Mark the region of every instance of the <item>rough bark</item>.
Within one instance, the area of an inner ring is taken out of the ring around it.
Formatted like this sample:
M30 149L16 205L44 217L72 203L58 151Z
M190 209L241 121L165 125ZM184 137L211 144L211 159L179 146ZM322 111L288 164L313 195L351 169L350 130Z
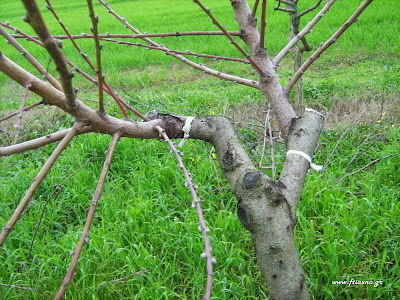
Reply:
M208 116L204 118L196 117L192 123L191 138L200 139L211 143L215 147L221 169L231 185L234 194L238 200L237 209L238 216L243 226L251 233L260 270L267 283L269 291L269 299L308 299L309 295L306 283L306 278L300 260L293 233L297 220L295 211L299 203L309 164L307 160L300 156L292 155L287 157L284 163L281 179L276 183L268 178L268 176L256 169L241 144L229 120L221 117ZM289 149L303 151L312 157L323 125L323 116L313 111L307 111L302 119L298 120L291 131L288 141ZM178 117L153 115L152 118L165 119ZM184 117L179 120L183 123Z
M275 66L269 57L266 49L259 49L260 38L260 34L257 27L257 22L252 16L251 10L246 0L230 0L234 11L235 18L242 32L244 32L242 38L249 50L251 56L254 60L264 71L262 74L259 74L259 83L260 89L268 100L270 101L280 128L286 139L288 135L293 121L296 117L296 114L293 108L289 102L288 94L285 93L279 81L279 78Z

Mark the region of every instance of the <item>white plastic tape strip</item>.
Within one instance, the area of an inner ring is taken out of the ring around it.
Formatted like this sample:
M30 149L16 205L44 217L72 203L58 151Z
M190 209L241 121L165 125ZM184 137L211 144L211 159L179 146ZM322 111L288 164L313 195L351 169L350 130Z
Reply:
M182 129L184 132L184 137L179 144L178 147L182 147L187 139L191 136L189 134L190 132L192 123L194 119L194 117L187 117L185 121L185 123Z
M316 110L315 110L311 108L305 108L305 111L317 113L318 114L325 118L325 116L321 113Z
M289 150L286 155L293 154L301 156L307 160L310 164L310 167L314 170L320 172L323 168L323 166L319 166L313 163L312 164L312 160L310 156L304 152L295 150Z

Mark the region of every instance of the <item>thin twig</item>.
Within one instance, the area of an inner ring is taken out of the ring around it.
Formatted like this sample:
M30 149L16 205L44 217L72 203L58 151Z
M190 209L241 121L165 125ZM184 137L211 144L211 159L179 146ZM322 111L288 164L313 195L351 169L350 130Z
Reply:
M22 131L23 127L23 114L25 106L27 95L28 95L29 89L31 86L30 82L25 85L25 91L21 100L21 104L18 114L17 131Z
M344 169L344 171L345 173L350 166L357 158L358 157L363 154L369 149L376 144L377 140L377 138L375 141L362 151L361 150L361 146L368 141L371 137L371 135L369 135L361 144L359 150L358 148L356 152L350 161ZM361 151L361 153L359 152Z
M128 34L112 34L108 33L104 34L98 34L99 38L126 38L130 39L134 38L153 37L165 38L166 37L194 36L217 36L226 35L220 31L200 31L182 32L178 32L162 33L154 33L134 34L136 35ZM94 35L90 34L83 33L79 35L71 35L72 39L83 39L94 38ZM229 31L230 36L243 36L243 32L239 31ZM54 38L59 39L68 39L71 37L64 35L53 35ZM26 38L21 35L14 35L14 39L21 38ZM38 38L37 36L32 38Z
M336 0L329 0L326 4L321 10L304 28L304 29L299 32L278 54L273 60L274 65L278 65L283 58L288 54L293 47L297 45L297 44L306 34L310 32L314 25L324 16L326 12L328 12L330 8Z
M103 100L103 77L101 59L101 46L99 40L98 32L98 28L99 16L95 16L92 0L87 0L89 11L89 16L91 19L92 23L92 27L91 29L93 33L95 42L96 55L97 69L94 71L97 73L98 83L99 107L99 111L102 115L103 114L105 113Z
M139 43L135 43L122 41L106 38L101 38L102 41L114 42L115 43L123 45L132 46L137 46L142 47L153 50L159 50L164 52L168 55L170 53L185 55L189 55L197 57L211 58L215 60L219 60L234 61L249 64L251 63L247 60L237 58L233 58L220 56L205 54L194 53L190 51L189 50L185 51L167 50L167 49Z
M337 184L344 179L357 173L369 167L374 164L378 163L380 160L392 157L398 155L398 153L396 153L394 154L388 155L381 158L379 158L369 163L363 167L351 173L346 175L335 182Z
M278 2L278 5L282 4L281 3L291 6L295 6L296 3L292 1L286 0L274 0Z
M85 163L71 174L59 184L57 185L51 194L44 203L42 211L34 233L30 244L30 248L27 257L29 260L32 255L32 251L34 242L39 228L43 219L46 208L49 202L54 195L60 190L62 185L66 182L87 165L95 156L96 155L92 155Z
M75 109L75 101L76 97L75 93L75 89L72 83L72 79L74 75L74 72L70 71L66 62L63 52L60 47L55 40L51 35L44 22L36 2L35 0L22 0L24 4L27 14L25 20L31 25L38 35L43 43L46 49L51 56L56 65L61 78L61 83L66 99L66 107L71 110Z
M374 0L367 0L361 4L359 8L356 11L330 38L317 49L297 71L284 88L285 92L289 93L293 86L315 60L319 58L321 54L327 50L332 44L336 42L339 37L355 22L356 22L358 17L367 7ZM335 0L330 0L333 1Z
M193 3L194 2L200 6L205 13L209 16L213 23L215 25L223 32L234 46L250 61L252 65L260 74L264 74L265 73L263 69L259 66L241 46L236 42L225 28L225 27L220 24L215 18L211 12L209 8L207 8L198 0L193 0Z
M213 167L215 174L217 183L218 191L219 191L221 187L218 171L216 166L213 160L212 153L214 149L214 147L213 146L209 152L209 155L210 161ZM224 202L223 197L221 197L221 201L222 209L225 210L226 208Z
M318 0L318 2L316 4L309 8L298 14L299 19L300 18L306 14L314 10L319 7L320 3L321 5L322 0Z
M325 164L324 163L324 171L327 167L330 161L340 144L343 139L347 134L361 119L368 110L371 105L378 99L380 98L387 93L390 89L382 93L376 97L369 103L365 109L360 115L346 130L342 135L332 151L331 152Z
M35 103L29 106L24 108L23 110L24 112L29 110L35 107L44 103L44 101L42 100L40 101ZM0 122L4 121L10 118L19 114L19 111L13 113L8 115L1 118L0 117Z
M99 289L100 289L105 285L109 285L116 282L123 281L124 281L134 276L136 276L148 273L152 271L153 270L147 270L143 271L131 274L122 278L121 278L107 282L101 283L98 288Z
M33 181L30 187L23 198L5 227L4 226L0 235L0 246L2 246L7 237L10 233L26 207L30 201L40 184L46 176L50 170L57 159L79 130L83 128L86 124L82 122L77 122L72 128L56 148L46 162L36 177Z
M97 185L91 204L83 231L80 239L74 251L73 257L66 275L55 298L57 300L61 300L71 280L74 275L81 252L83 248L84 243L90 241L89 233L91 225L93 221L97 205L102 193L102 191L108 170L109 170L116 145L122 134L122 131L117 131L112 137L111 141L100 177L98 181Z
M32 291L37 292L37 290L32 288L25 287L13 285L6 284L0 283L0 286L2 286L14 288L26 290L28 290Z

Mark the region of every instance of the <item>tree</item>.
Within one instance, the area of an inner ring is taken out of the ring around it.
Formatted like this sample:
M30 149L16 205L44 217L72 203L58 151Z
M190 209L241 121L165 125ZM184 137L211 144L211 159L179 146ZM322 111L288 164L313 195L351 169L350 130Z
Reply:
M293 233L297 221L296 214L307 172L310 166L316 168L311 159L314 153L323 124L323 114L309 108L300 119L289 101L289 94L293 86L313 62L351 25L373 0L366 0L344 24L301 65L285 87L279 81L277 69L281 60L297 45L330 8L336 0L330 0L304 29L297 33L274 59L270 58L264 43L266 0L262 0L260 30L255 17L260 1L256 0L253 10L245 0L231 0L235 19L241 32L229 32L200 1L194 0L228 39L243 55L259 75L259 82L220 72L189 60L183 54L200 56L199 54L176 52L150 39L152 35L142 34L103 1L98 0L112 14L146 43L135 45L162 51L197 69L219 78L232 81L261 90L273 110L288 151L279 180L271 178L256 168L244 149L228 119L219 116L193 117L152 113L145 116L130 106L114 93L103 77L101 66L101 51L100 38L106 41L110 37L99 35L97 25L99 18L94 14L92 2L88 1L89 12L92 22L92 34L96 47L96 68L74 42L78 37L72 37L65 27L66 34L97 75L97 80L90 77L65 58L60 44L52 36L46 26L35 1L23 0L26 11L26 20L37 33L38 38L16 31L22 36L46 48L57 67L61 83L53 77L2 27L0 33L28 59L50 83L45 82L32 75L7 58L5 54L0 54L0 70L25 88L26 94L30 91L42 97L44 103L58 107L76 118L76 123L72 128L38 139L0 149L0 156L10 155L62 140L39 173L0 235L0 246L4 243L38 187L62 152L76 135L91 132L97 132L111 135L112 139L82 235L74 253L70 267L64 279L56 298L63 296L74 274L83 245L89 237L89 231L116 145L120 137L147 139L164 139L175 154L193 198L193 206L198 212L200 230L204 235L205 247L203 257L207 259L207 282L204 298L209 300L212 290L213 262L210 241L197 194L197 189L183 163L179 152L169 138L185 138L198 139L212 144L215 148L221 169L228 180L237 199L238 216L243 226L251 233L260 270L268 286L270 299L309 299L309 294ZM75 72L79 72L98 86L98 110L93 110L78 99L72 82ZM103 91L112 95L127 120L117 119L107 114L104 108ZM139 122L130 120L126 108L146 122ZM247 44L247 52L234 40L236 34ZM57 17L49 1L46 1L50 10ZM3 22L1 26L15 29ZM24 110L24 98L20 110Z

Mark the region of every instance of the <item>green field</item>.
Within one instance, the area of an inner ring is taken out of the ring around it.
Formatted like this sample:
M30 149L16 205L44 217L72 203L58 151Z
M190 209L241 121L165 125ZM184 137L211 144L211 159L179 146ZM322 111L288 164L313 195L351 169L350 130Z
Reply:
M299 220L295 234L312 299L397 299L400 292L400 171L399 156L386 158L353 175L344 177L373 161L400 152L400 33L398 0L374 1L351 28L309 69L304 78L305 102L327 114L327 122L314 159L319 165L325 162L344 131L362 112L372 99L376 99L364 117L347 135L323 173L309 172L298 212ZM200 299L204 289L206 277L205 261L200 259L203 243L195 211L190 209L191 199L175 159L166 145L160 141L123 139L118 144L91 231L91 239L82 252L76 275L68 289L66 299ZM0 251L0 299L52 299L59 287L70 263L70 254L79 239L111 137L95 134L76 137L63 154L32 200L35 204L21 219ZM258 143L264 123L267 105L260 91L219 80L189 68L163 53L103 42L103 63L107 81L124 100L144 113L154 109L192 115L224 114L235 123L239 134L256 163L260 160L262 145ZM236 215L236 202L208 144L190 140L184 145L184 161L198 187L216 259L213 284L213 299L266 299L268 292L257 265L250 235L241 225ZM108 1L112 8L142 32L172 32L218 30L198 7L190 0ZM4 225L41 167L56 146L52 145L40 149L0 159L0 223ZM0 124L0 140L0 146L44 135L70 126L74 122L70 117L45 106L46 115L39 108L26 115L24 131L15 138L14 119ZM237 50L222 36L153 39L172 49L242 58ZM360 1L342 0L337 2L309 36L310 42L317 46L324 41L349 17ZM64 23L72 33L90 32L86 1L71 0L51 2ZM268 1L267 42L268 52L274 55L287 43L288 15L273 10L274 1ZM0 74L0 117L18 109L24 90ZM20 1L0 0L0 22L7 22L30 35L34 32L22 20L24 13ZM229 1L203 1L227 29L237 31ZM192 59L213 68L248 78L255 78L248 65L197 58ZM95 9L100 16L100 33L131 33L96 2ZM79 98L89 105L96 107L96 88L77 74L74 84L80 88ZM32 238L45 204L56 186L91 158L90 162L63 185L49 201L32 250L32 258L28 255ZM0 52L37 75L18 52L0 38ZM63 47L67 57L88 73L93 74L69 42L65 40ZM19 41L47 67L48 57L43 50L29 42ZM53 34L63 34L62 30L40 0L44 17ZM383 281L383 285L333 285L332 281L351 280ZM280 71L282 83L292 76L290 56L283 61ZM79 44L94 62L94 41L81 39ZM112 100L106 97L106 108L111 115L121 116ZM285 151L277 142L275 159L282 163ZM150 272L109 284L107 282L146 270ZM29 95L27 105L39 100L37 96ZM303 0L299 2L305 8L316 1ZM5 285L32 288L34 292ZM304 24L313 17L314 12L304 19ZM212 164L217 164L218 179Z

